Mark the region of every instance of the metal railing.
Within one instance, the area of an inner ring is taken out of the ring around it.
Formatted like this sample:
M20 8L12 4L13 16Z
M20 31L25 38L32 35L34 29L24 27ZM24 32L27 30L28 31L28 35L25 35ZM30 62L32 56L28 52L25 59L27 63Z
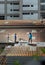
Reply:
M5 48L1 54L0 55L13 56L31 56L35 55L42 56L43 54L40 47L32 47L30 50L30 46L14 46L16 47L13 46L11 47Z

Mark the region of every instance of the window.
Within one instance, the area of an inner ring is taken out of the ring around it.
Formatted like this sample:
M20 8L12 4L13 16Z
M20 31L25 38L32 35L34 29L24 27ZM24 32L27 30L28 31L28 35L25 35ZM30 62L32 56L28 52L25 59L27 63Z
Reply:
M13 17L15 17L14 15Z
M5 16L0 16L0 20L4 20L5 18Z
M10 3L10 5L19 5L19 2L15 2L17 3Z
M23 15L29 15L31 13L23 13Z
M30 6L33 7L33 5Z
M12 9L9 10L12 11Z
M19 11L19 9L10 9L10 11Z
M15 15L12 17L19 17L19 15Z
M40 0L40 2L43 2L41 3L45 2L45 0Z
M13 11L19 11L19 9L13 9Z
M12 17L19 17L19 15L11 15L13 16L9 16Z
M13 3L13 5L19 5L19 3Z
M10 17L12 17L11 15Z
M33 15L33 12L31 12L31 15Z
M40 10L45 10L45 5L41 5L40 8Z
M9 4L12 5L12 3Z
M41 13L41 16L44 20L45 18L45 13Z
M23 5L23 7L30 7L30 5Z

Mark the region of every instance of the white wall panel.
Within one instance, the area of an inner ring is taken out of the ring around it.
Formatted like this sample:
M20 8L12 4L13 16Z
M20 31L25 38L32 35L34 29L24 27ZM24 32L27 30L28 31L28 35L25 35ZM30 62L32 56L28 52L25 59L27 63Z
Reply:
M38 0L23 0L23 5L30 5L30 6L30 7L23 7L23 10L38 10ZM32 8L31 5L33 5L33 6Z
M29 14L31 15L23 15L23 19L26 20L24 19L29 20L31 19L32 20L37 20L38 18L38 13L34 13L33 15Z
M4 12L4 4L0 4L0 13L3 14Z

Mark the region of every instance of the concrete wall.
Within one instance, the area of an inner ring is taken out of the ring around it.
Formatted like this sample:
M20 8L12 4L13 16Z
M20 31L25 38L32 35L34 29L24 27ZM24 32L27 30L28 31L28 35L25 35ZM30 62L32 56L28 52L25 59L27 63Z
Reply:
M0 0L0 1L4 1L5 0Z
M23 7L23 11L28 11L26 12L30 13L30 14L25 15L27 14L23 15L23 20L31 20L29 19L33 20L37 20L38 18L38 11L37 13L38 9L38 0L33 0L35 1L31 0L23 0L23 5L31 5L28 7ZM31 6L32 4L33 6L34 7ZM30 12L30 11L31 11L32 12ZM35 11L37 12L34 12ZM34 14L31 14L32 13Z
M12 9L12 10L15 9L19 9L19 5L13 5L7 4L7 12L8 14L13 13L14 14L20 12L18 11L19 12L15 11L17 12L13 11L9 11Z
M38 0L34 0L34 1L33 0L29 0L29 1L28 0L25 1L25 0L23 0L21 1L21 0L0 0L0 1L4 1L4 2L3 2L2 3L0 2L0 14L3 14L5 17L6 20L25 20L26 19L26 20L29 20L32 19L32 20L37 20L38 19L38 12L37 11L38 11ZM34 11L32 16L30 13L29 15L24 15L22 14L23 13L23 10L27 10L27 11L30 11L31 10L31 12ZM18 2L19 1L19 5L10 5L10 3L11 1L17 1ZM15 14L19 14L19 17L10 17L11 15L14 16ZM10 11L10 9L19 9L19 11ZM23 3L24 5L30 5L30 7L22 7ZM33 5L33 7L31 7L31 5ZM10 1L10 2L7 2L7 1ZM5 1L6 1L6 2ZM3 4L4 4L4 5ZM36 11L36 12L35 11Z
M23 0L23 5L30 5L30 6L30 7L23 7L23 10L38 10L38 0ZM33 5L33 6L32 8L31 5Z
M20 61L18 62L22 65L42 65L41 61L43 61L44 60L45 62L45 57L40 57L39 56L40 60L34 60L33 57L20 57L16 56L18 57L12 56L13 57L10 56L8 57L7 58L7 65L13 65L13 63L15 60Z
M23 15L23 20L35 20L33 19L37 20L38 18L38 13L31 12L30 14L26 15L27 14ZM32 13L34 14L31 14Z
M17 0L6 0L9 1L19 1Z
M4 14L4 4L0 4L0 14Z

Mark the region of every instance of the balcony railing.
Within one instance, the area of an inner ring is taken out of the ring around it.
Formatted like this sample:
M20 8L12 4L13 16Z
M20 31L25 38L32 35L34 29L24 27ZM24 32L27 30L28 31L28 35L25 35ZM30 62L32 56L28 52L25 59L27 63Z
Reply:
M45 57L44 53L42 53L41 49L43 48L41 47L36 47L35 45L33 46L28 45L30 46L25 45L27 46L22 45L24 46L11 46L13 47L10 46L6 47L2 53L0 53L0 55L13 56L32 56L36 55L39 56L43 56L44 55Z

